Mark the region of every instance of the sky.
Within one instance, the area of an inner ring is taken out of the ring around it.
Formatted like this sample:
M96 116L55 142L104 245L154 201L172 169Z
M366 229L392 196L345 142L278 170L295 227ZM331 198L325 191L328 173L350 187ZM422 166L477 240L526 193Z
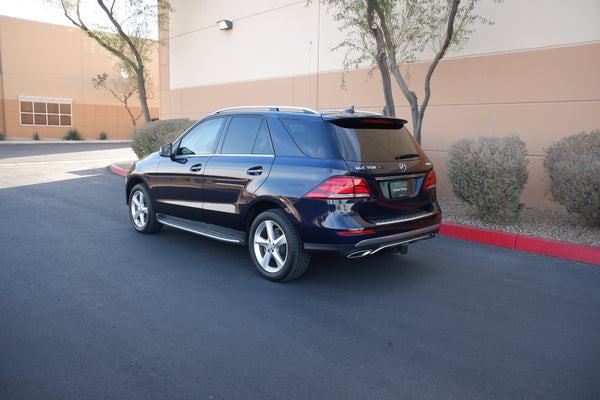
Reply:
M71 22L64 15L59 5L51 4L46 0L0 0L0 15L42 22L68 26L73 26ZM103 22L99 20L94 21L94 15L98 15L98 11L92 12L87 12L83 9L84 21L99 22ZM158 32L151 35L152 40L158 38Z
M62 25L71 25L59 8L56 7L49 4L43 0L0 0L0 15L3 15L18 18Z

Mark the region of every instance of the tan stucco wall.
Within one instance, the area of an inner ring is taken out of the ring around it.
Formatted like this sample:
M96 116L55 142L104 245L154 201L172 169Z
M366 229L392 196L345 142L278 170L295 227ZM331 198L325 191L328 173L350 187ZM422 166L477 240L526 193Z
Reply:
M544 194L542 160L545 148L565 136L600 128L600 77L596 69L600 62L600 43L497 55L443 60L432 82L432 98L424 121L422 145L434 162L440 182L439 189L441 195L449 195L444 160L447 148L458 139L482 136L507 136L516 133L526 142L530 158L530 178L522 199L530 206L557 208ZM353 104L359 109L381 112L383 107L380 82L376 74L369 80L367 69L349 72L345 78L347 90L340 89L342 72L317 75L265 80L171 90L163 87L161 118L189 117L199 119L217 109L232 106L254 104L274 104L344 109ZM399 90L395 90L396 111L398 116L407 119L411 127L410 109ZM412 83L421 82L427 63L411 66ZM164 64L161 70L169 69ZM416 90L420 99L422 93Z
M132 123L123 105L106 90L93 88L92 78L105 71L110 75L119 75L112 67L112 57L97 44L88 38L75 28L42 23L0 16L0 45L2 68L2 75L4 110L2 118L6 120L5 134L9 137L31 137L35 131L43 138L59 138L64 136L68 129L77 128L85 138L96 139L102 130L107 134L109 139L128 139ZM29 126L20 124L18 95L73 99L73 127ZM159 91L155 82L154 98L149 100L150 113L154 117L158 117ZM152 76L158 76L158 53L149 66ZM130 100L137 114L140 110L138 101L135 94Z
M459 52L450 53L439 65L432 80L432 96L425 118L423 130L423 146L435 164L440 195L449 195L444 159L448 147L458 139L482 136L503 136L517 134L528 144L530 176L522 199L528 206L561 208L544 196L544 174L542 163L545 148L559 139L582 131L600 128L600 75L596 72L600 61L600 27L595 21L600 11L600 3L593 0L574 0L566 9L559 0L525 2L518 0L506 0L502 5L481 2L481 14L495 21L495 25L478 27L473 39ZM161 38L168 41L169 47L161 47L160 62L160 118L188 117L198 119L219 108L256 104L306 106L319 109L345 109L352 105L359 109L381 112L384 105L379 72L370 77L368 67L345 73L346 89L341 89L343 53L330 50L344 38L319 1L307 9L305 1L279 0L236 8L233 0L193 2L174 0L176 12L172 17L171 29L161 32ZM424 62L410 65L410 87L423 99L423 78L429 65L428 54L423 54ZM408 104L394 82L394 93L397 115L408 120L412 129ZM234 30L223 32L216 28L215 21L223 18L234 20ZM265 33L264 20L270 21L269 34Z

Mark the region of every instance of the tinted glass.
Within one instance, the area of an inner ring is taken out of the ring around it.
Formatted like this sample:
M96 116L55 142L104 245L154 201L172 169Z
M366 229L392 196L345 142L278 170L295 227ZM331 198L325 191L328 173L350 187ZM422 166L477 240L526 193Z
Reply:
M406 128L396 129L354 128L345 128L328 123L333 138L344 160L351 161L393 161L404 155L411 159L410 155L421 157L425 156Z
M223 154L251 154L252 150L262 118L258 117L233 117L229 126L223 145L221 152Z
M266 122L263 121L259 129L254 145L252 153L254 154L269 155L273 154L270 142L269 133Z
M304 120L282 119L281 121L290 133L293 139L302 152L308 156L313 158L330 159L340 159L339 153L334 144L329 133L326 128L323 121L317 120Z
M179 155L192 155L213 154L217 137L224 120L223 117L206 121L199 124L182 139L178 152Z

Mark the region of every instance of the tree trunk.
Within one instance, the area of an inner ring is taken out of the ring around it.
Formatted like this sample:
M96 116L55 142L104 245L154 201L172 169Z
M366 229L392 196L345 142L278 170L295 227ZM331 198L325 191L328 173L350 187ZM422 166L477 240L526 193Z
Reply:
M375 15L375 4L376 0L367 0L367 19L372 32L375 37L377 45L377 52L376 59L382 77L382 81L385 101L385 107L384 111L385 115L395 117L395 108L391 84L391 79L389 70L384 37L381 29L375 20L374 13Z
M142 114L143 112L145 122L150 122L151 119L147 102L147 97L145 85L145 80L143 76L143 66L141 70L138 74L138 78L139 92L138 90L140 104L142 109Z
M446 35L442 45L431 64L426 75L425 82L425 96L420 108L416 122L413 115L414 133L415 137L420 144L421 142L421 129L424 116L431 94L430 84L433 73L439 62L444 56L452 40L454 32L454 23L460 0L453 0L450 11L449 11Z

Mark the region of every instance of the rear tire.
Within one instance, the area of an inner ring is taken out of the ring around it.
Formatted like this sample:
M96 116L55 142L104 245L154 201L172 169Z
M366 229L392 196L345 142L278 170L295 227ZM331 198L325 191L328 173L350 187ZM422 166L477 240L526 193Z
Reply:
M162 226L156 219L156 215L148 189L145 184L140 183L134 186L129 195L129 214L132 225L137 232L144 233L155 233L161 230Z
M303 248L303 244L292 222L282 209L270 209L262 213L253 221L249 234L249 252L255 266L261 275L268 280L279 282L292 280L298 278L306 271L310 258Z

